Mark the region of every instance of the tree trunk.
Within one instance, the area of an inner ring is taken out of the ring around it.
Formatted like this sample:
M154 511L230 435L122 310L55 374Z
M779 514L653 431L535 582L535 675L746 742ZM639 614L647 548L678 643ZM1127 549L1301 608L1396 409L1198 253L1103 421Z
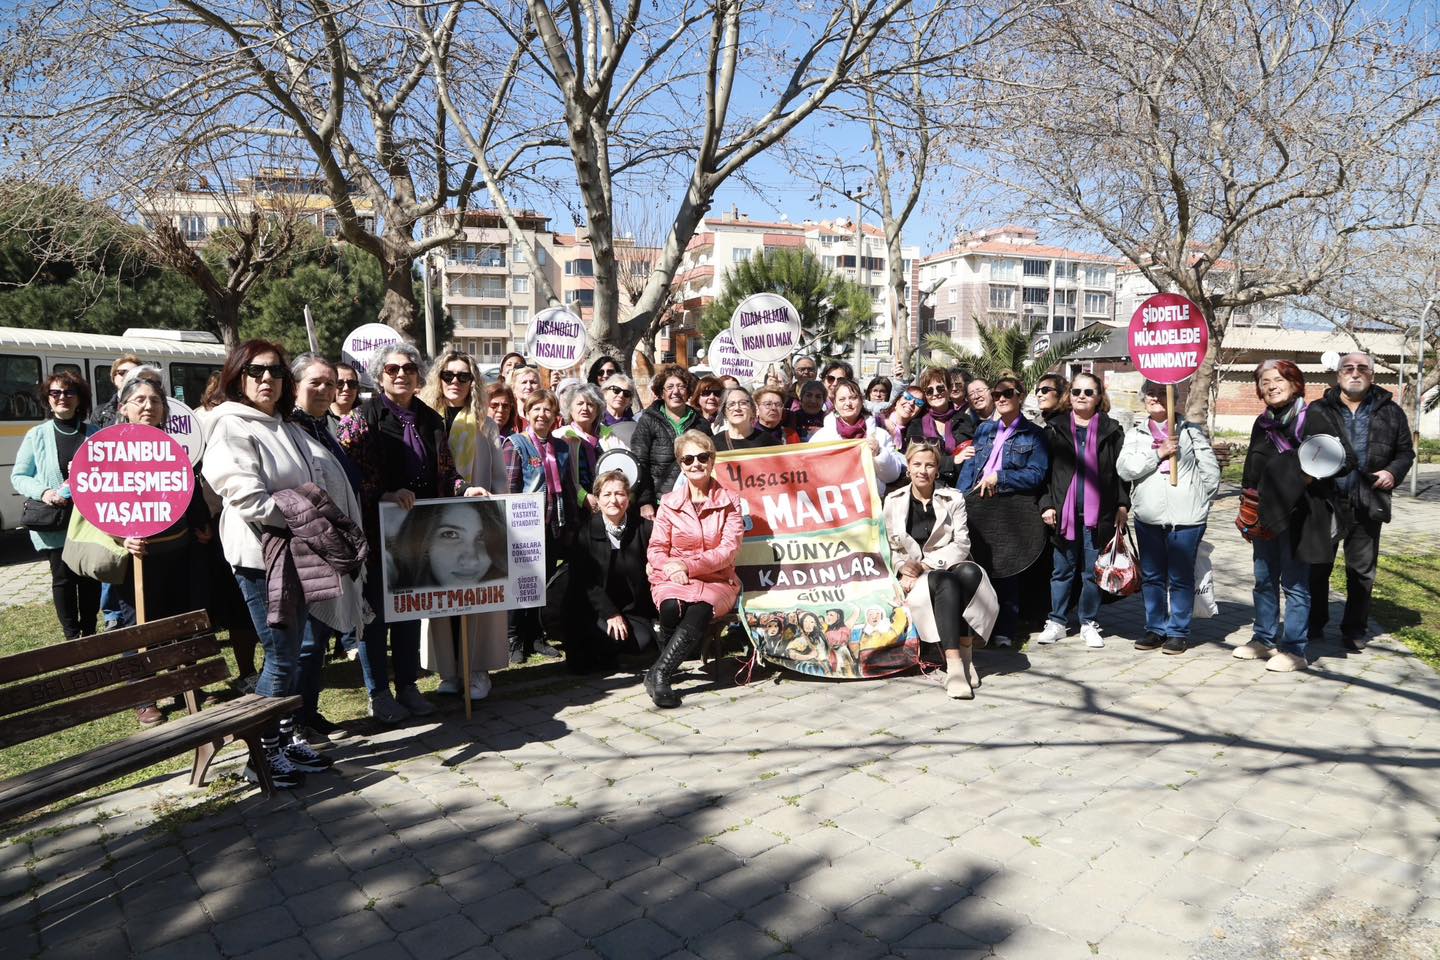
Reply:
M396 250L394 245L386 243L386 256L379 260L384 284L384 294L377 321L392 327L407 341L423 349L425 341L425 334L420 306L415 296L412 272L413 261L407 250Z
M216 328L226 349L233 352L240 344L240 301L238 297L225 296L217 298L210 298L210 304Z
M890 292L894 309L892 315L892 350L898 366L893 375L902 381L908 377L912 349L909 333L910 318L908 301L904 294L907 278L904 271L899 230L890 231L887 223L887 252Z
M1217 358L1222 346L1226 326L1219 322L1215 309L1207 297L1187 295L1199 305L1208 327L1210 340L1206 355L1199 368L1187 383L1188 396L1184 410L1184 419L1195 424L1208 425L1212 387L1217 375ZM1226 311L1227 321L1230 312Z

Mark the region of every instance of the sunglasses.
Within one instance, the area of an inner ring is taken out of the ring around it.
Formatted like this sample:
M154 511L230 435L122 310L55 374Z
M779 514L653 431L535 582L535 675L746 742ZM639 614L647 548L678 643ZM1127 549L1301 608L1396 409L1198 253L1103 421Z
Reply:
M700 452L702 453L684 455L679 458L681 463L685 466L697 464L705 465L709 463L712 457L711 452Z
M1012 400L1016 398L1017 392L1011 388L990 390L990 395L993 400Z
M928 396L948 397L950 392L948 387L941 385L934 385L925 389L925 396L930 397Z
M503 400L493 401L488 404L488 409L494 411L510 410L513 406L509 401Z
M924 402L924 398L914 394L906 393L900 398L918 406L922 405Z
M1371 372L1371 367L1366 365L1348 364L1340 368L1341 372L1346 373L1363 373L1367 374Z
M611 367L601 368L598 375L606 378L620 372L617 368Z
M59 400L63 398L73 398L78 396L78 391L72 388L64 389L52 389L48 390L48 395L51 400Z
M825 382L830 383L834 383L847 378L842 374L829 374L824 377Z
M412 362L408 362L404 364L385 364L382 371L393 379L403 375L408 376L418 374L418 365Z
M1093 397L1097 395L1097 391L1093 388L1072 388L1070 392L1072 397Z
M699 396L702 397L717 397L721 395L721 390L717 389L707 389L700 391Z
M1058 389L1052 386L1042 386L1036 388L1034 395L1041 396L1058 393Z
M340 379L336 381L336 391L358 390L358 380L354 379Z
M242 369L244 375L256 380L261 380L264 374L268 372L272 378L278 380L284 378L287 372L285 365L279 363L267 365L253 363L245 365Z
M606 388L606 392L607 392L615 396L619 396L627 398L633 397L633 391L624 388L611 386Z
M807 366L805 367L796 366L795 371L796 375L802 375L813 376L816 372L816 368Z
M440 379L444 382L448 384L457 382L463 385L467 385L473 382L474 378L471 373L465 372L444 371L439 374Z

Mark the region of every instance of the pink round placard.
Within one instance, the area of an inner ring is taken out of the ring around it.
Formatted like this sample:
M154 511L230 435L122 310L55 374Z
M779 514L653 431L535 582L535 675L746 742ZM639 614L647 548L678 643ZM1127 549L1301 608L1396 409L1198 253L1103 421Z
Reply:
M1177 384L1194 375L1207 355L1209 334L1208 325L1198 305L1182 295L1163 293L1147 298L1134 313L1129 324L1129 343L1131 362L1148 380L1163 384Z
M158 428L140 424L119 424L103 429L84 442L71 463L69 482L74 504L81 514L102 532L117 537L148 537L157 535L182 518L194 494L194 472L182 445Z

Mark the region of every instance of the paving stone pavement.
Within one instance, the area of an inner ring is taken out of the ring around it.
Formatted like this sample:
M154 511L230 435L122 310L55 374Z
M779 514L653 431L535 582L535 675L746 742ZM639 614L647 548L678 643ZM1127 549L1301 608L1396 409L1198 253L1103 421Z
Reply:
M745 686L692 671L681 710L655 712L632 675L501 691L474 714L342 742L337 773L316 776L298 793L267 802L231 779L208 793L188 790L181 775L110 794L30 824L0 851L0 953L12 957L517 958L870 958L1212 958L1341 956L1433 958L1440 943L1439 675L1385 637L1357 656L1326 645L1310 673L1283 676L1229 657L1229 647L1248 638L1249 551L1233 530L1234 497L1218 504L1211 527L1222 616L1196 624L1196 648L1179 658L1132 650L1142 616L1138 599L1104 608L1109 645L1090 651L1074 637L1054 647L979 655L984 682L973 703L951 702L929 677L835 684L764 673ZM1440 528L1440 502L1398 499L1394 531L1432 548Z

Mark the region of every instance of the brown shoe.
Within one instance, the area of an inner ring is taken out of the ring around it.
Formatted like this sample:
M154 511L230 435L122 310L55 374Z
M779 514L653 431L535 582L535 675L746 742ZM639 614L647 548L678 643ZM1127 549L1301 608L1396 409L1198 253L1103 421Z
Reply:
M163 714L154 704L138 707L136 711L137 720L142 727L152 727L163 722L165 718Z

